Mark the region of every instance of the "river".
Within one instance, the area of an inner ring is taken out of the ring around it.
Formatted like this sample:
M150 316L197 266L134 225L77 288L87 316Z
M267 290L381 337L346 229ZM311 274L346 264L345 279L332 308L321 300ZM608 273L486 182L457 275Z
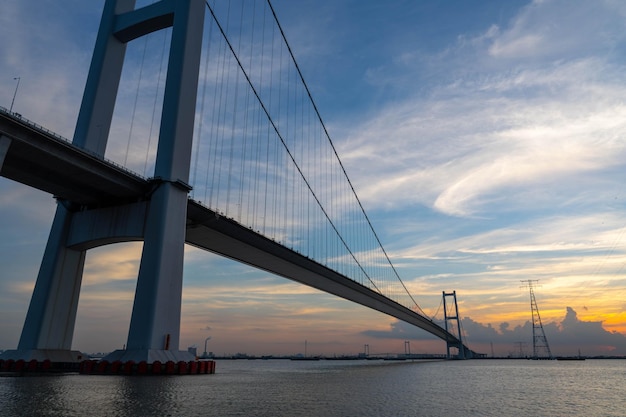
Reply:
M461 361L400 361L330 360L308 361L272 360L217 360L216 374L184 376L106 376L70 374L51 376L7 376L0 378L0 415L4 417L19 416L256 416L324 416L395 416L534 416L626 416L626 360L547 361L486 359Z

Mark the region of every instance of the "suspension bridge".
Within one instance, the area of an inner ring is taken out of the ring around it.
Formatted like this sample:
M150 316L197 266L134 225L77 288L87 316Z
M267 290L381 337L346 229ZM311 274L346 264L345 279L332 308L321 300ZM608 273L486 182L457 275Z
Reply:
M269 0L224 2L160 0L137 8L134 0L106 0L73 141L69 141L11 111L0 108L0 172L2 176L55 195L57 210L17 350L6 351L1 358L77 362L81 353L70 350L86 251L102 245L128 241L144 241L127 346L108 355L109 360L145 362L189 360L189 353L179 350L180 316L184 243L207 250L364 305L415 325L439 337L466 359L474 354L462 342L461 331L444 329L424 314L398 274L377 235L346 172Z

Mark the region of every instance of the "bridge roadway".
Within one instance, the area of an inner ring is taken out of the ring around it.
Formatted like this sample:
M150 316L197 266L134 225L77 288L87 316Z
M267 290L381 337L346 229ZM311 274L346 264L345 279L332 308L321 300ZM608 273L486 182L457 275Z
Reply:
M70 201L86 208L105 207L141 201L149 198L153 182L116 164L77 147L67 140L23 118L0 107L0 175L51 194L62 200ZM363 305L410 323L458 346L457 338L427 318L291 249L263 236L231 219L224 217L195 201L188 199L186 243L270 272ZM466 358L471 356L471 351L464 346Z

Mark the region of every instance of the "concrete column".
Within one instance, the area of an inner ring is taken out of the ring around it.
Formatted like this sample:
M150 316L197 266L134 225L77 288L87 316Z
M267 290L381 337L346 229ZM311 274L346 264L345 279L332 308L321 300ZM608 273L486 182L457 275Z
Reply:
M17 351L4 352L3 358L50 360L57 362L74 362L80 360L80 353L70 351L71 347L86 251L69 249L66 245L72 222L72 214L61 202L58 206L22 332ZM108 0L105 4L75 132L73 144L104 156L126 49L126 45L115 38L114 31L117 15L133 10L135 6L135 0Z
M151 198L146 221L143 250L126 351L117 351L107 356L106 360L141 361L191 360L194 356L186 351L181 351L179 347L184 249L189 169L190 164L204 16L204 0L189 0L172 2L174 14L171 45L155 171L155 181L158 187Z
M135 8L135 0L106 0L92 59L74 135L73 143L82 148L87 149L101 156L105 155L106 147L125 56L126 44L113 35L118 14L129 12Z
M69 249L65 244L70 228L72 213L59 201L56 213L27 314L17 350L7 351L2 355L3 359L43 360L48 359L54 362L76 362L81 360L80 352L71 350L72 341L86 252Z

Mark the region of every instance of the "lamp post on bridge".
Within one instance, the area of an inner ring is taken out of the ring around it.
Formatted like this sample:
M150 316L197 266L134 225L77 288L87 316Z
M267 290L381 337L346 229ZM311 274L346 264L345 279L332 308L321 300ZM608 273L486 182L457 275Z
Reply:
M16 96L19 86L21 78L22 77L14 77L14 80L17 80L16 86L12 100L10 108L10 112L12 112L12 111Z

